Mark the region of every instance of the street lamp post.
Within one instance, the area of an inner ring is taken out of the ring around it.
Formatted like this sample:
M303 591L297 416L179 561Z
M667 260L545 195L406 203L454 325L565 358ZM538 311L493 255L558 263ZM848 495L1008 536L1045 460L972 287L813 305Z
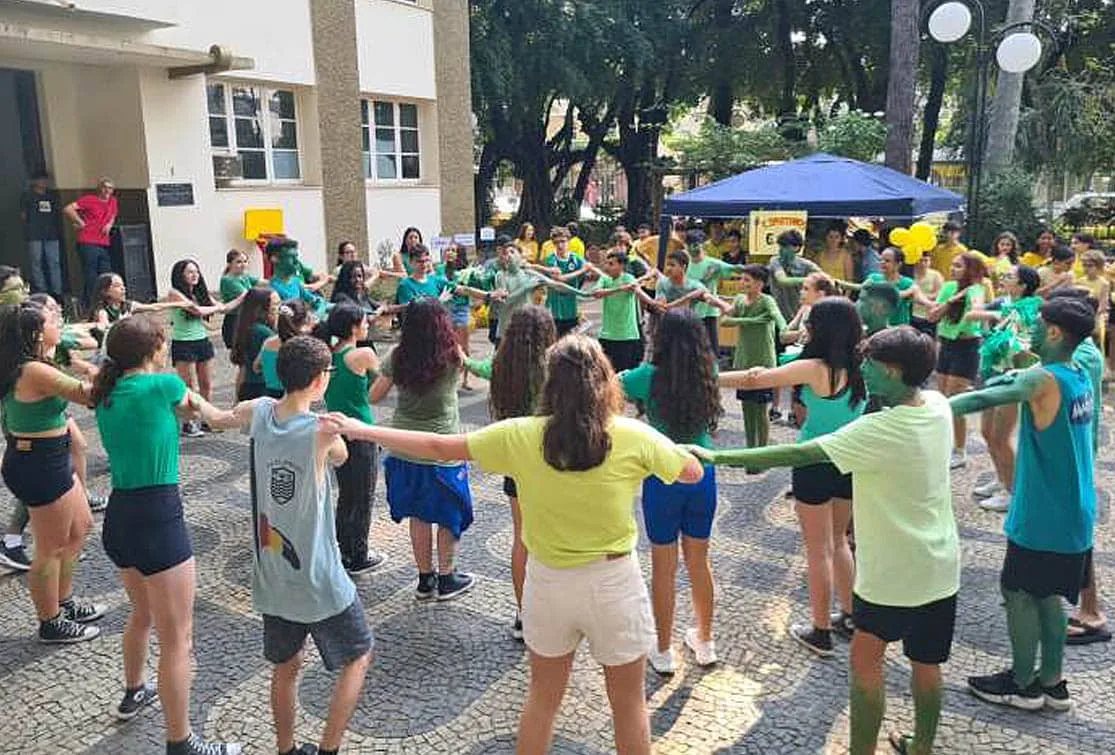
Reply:
M1059 36L1053 28L1043 22L1035 20L1023 20L987 30L985 7L980 0L936 0L927 7L927 27L930 36L939 43L946 44L955 43L967 35L972 25L974 10L976 23L975 36L975 57L976 67L966 156L968 165L967 220L970 238L978 232L978 207L986 129L985 116L990 53L994 45L996 62L1002 71L1019 74L1027 72L1039 62L1043 51L1041 42L1033 30L1043 30L1051 39L1055 51L1060 49Z

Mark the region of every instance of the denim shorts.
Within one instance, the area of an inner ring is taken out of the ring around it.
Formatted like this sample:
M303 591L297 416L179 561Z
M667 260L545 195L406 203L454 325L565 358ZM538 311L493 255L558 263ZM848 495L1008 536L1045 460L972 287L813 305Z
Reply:
M29 438L6 436L6 447L0 472L6 485L14 497L30 508L53 503L70 491L74 484L70 433L59 436L44 438Z
M370 652L374 645L373 633L367 625L361 600L357 598L341 613L313 623L294 622L274 615L263 614L264 639L264 658L275 665L286 663L302 649L307 635L312 636L324 665L328 671L336 671Z
M171 340L171 363L195 363L211 361L214 357L215 352L209 338L191 341Z
M184 521L182 503L178 485L158 485L127 490L114 489L110 496L102 531L102 543L109 558L120 569L134 568L145 576L151 576L170 569L190 559L193 555L189 534Z

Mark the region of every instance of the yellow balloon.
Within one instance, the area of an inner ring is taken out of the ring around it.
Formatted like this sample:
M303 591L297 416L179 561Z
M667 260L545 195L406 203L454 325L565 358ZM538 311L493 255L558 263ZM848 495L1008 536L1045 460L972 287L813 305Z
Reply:
M924 251L928 251L934 247L936 243L936 233L933 227L927 223L923 222L914 223L910 228L910 238L918 247Z
M901 247L904 255L905 263L909 265L915 265L921 258L926 250L923 250L912 242L908 242L907 244Z
M911 236L911 230L904 227L898 227L891 230L889 236L889 240L891 244L901 247L905 247L910 240Z

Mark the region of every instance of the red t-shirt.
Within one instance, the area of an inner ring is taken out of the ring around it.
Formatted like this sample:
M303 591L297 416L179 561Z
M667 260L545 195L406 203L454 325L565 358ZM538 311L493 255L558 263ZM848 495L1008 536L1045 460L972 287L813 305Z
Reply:
M97 194L88 194L79 198L76 203L77 210L85 225L76 231L77 243L106 247L110 246L109 236L104 231L104 226L117 217L118 205L115 196L111 196L107 201L101 199Z

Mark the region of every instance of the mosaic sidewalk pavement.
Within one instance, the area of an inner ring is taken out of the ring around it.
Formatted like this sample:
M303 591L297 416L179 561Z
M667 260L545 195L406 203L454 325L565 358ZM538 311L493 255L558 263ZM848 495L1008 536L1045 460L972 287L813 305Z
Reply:
M802 547L795 518L785 496L790 476L781 470L750 478L738 469L718 471L720 504L712 551L717 588L716 634L722 663L709 671L696 668L688 651L674 679L646 676L656 753L840 753L847 749L847 645L828 661L816 659L787 638L788 625L808 616ZM513 753L516 724L527 683L526 652L507 632L514 612L509 567L511 522L498 477L473 474L476 522L462 540L460 564L478 575L478 587L455 603L417 606L412 596L415 574L406 529L387 517L380 479L372 539L389 556L387 567L356 582L377 638L376 657L343 750L348 753ZM966 675L996 671L1009 662L1009 647L998 588L998 572L1004 550L1000 515L980 511L971 498L970 489L992 473L974 426L971 435L972 462L954 478L954 499L962 535L963 571L956 639L945 673L946 691L938 745L941 753L1109 753L1115 750L1115 644L1066 649L1066 673L1076 705L1072 712L1029 714L980 704L964 690ZM199 568L194 642L197 666L190 714L196 730L210 737L243 741L249 754L275 752L268 703L269 668L261 656L261 623L250 607L251 548L246 440L236 433L183 441L183 493ZM162 753L162 716L154 709L121 726L110 714L122 691L121 634L128 608L123 590L99 543L100 515L77 580L79 592L111 606L98 640L75 647L46 647L33 641L34 617L23 576L0 575L0 703L4 753ZM611 730L602 676L582 649L560 715L553 752L582 755L612 752ZM299 737L315 741L323 725L332 679L311 650L300 690ZM1115 606L1115 535L1108 517L1108 497L1115 461L1108 443L1099 461L1104 489L1096 558L1106 605ZM913 724L908 665L894 645L888 657L888 708L884 729ZM88 413L79 409L79 420L93 443L91 474L95 490L107 489L105 461ZM467 429L487 424L486 392L462 393L462 416ZM725 392L726 419L717 442L725 446L741 444L742 423L736 401ZM682 569L675 647L692 616ZM232 395L226 370L214 398L227 405ZM0 488L0 520L6 521L12 504L7 491ZM639 545L644 571L650 568L645 537ZM789 440L789 430L779 429L776 440ZM390 415L390 406L377 410L380 420ZM882 738L878 752L890 752Z

